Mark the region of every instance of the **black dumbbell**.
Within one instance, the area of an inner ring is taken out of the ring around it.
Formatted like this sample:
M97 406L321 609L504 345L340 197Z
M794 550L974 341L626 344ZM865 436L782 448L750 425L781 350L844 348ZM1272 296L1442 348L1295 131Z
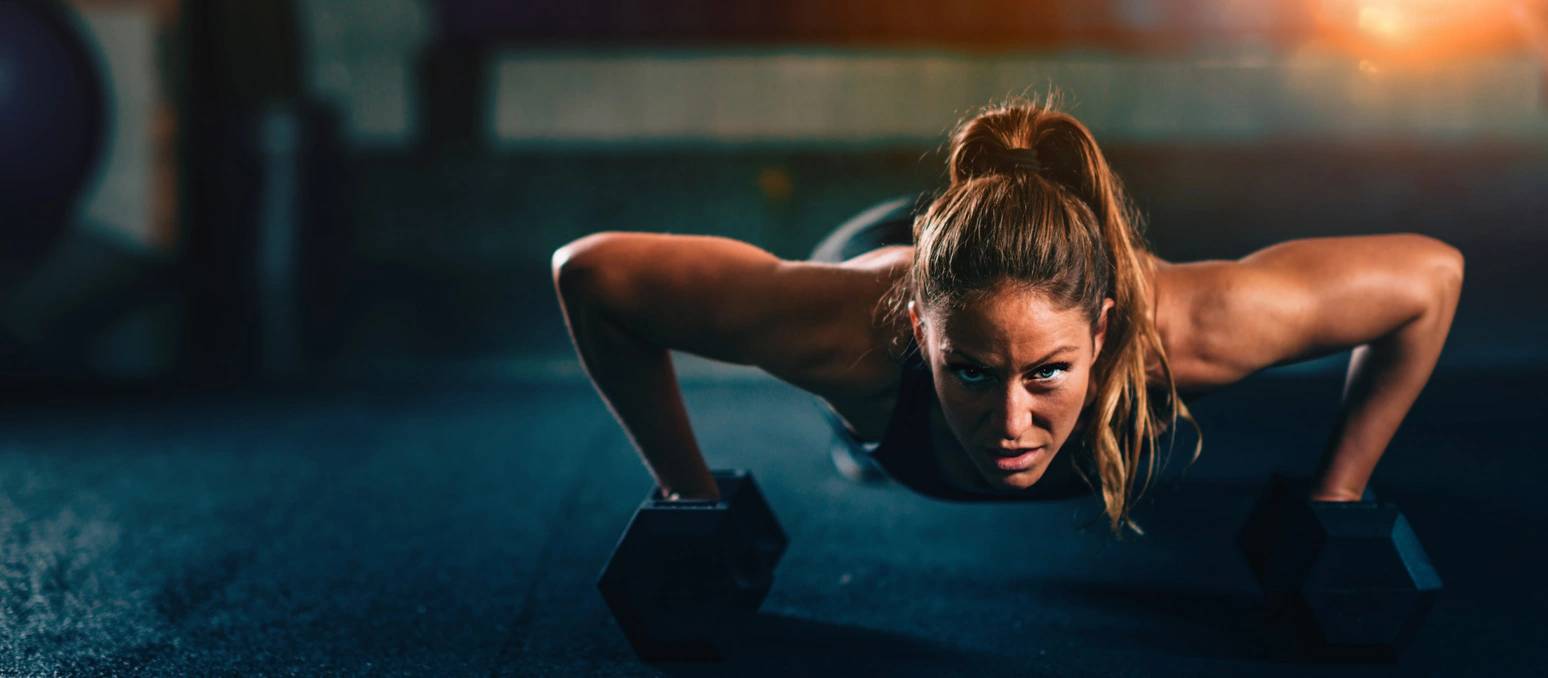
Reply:
M1309 500L1310 481L1275 475L1262 493L1237 540L1259 582L1271 612L1291 615L1314 653L1340 656L1393 657L1406 645L1421 624L1443 585L1406 518L1394 504L1378 502L1369 489L1359 502L1326 502Z
M771 589L773 572L789 541L748 471L734 470L714 472L721 497L719 501L667 501L653 488L629 523L597 583L603 597L637 654L646 660L699 660L724 658L728 644L740 635Z

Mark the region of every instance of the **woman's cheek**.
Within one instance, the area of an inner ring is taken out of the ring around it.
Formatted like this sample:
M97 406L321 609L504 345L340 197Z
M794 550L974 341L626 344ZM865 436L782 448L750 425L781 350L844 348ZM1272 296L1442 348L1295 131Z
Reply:
M1067 434L1078 422L1085 405L1089 402L1090 398L1083 384L1076 388L1065 389L1058 397L1058 427L1061 432Z

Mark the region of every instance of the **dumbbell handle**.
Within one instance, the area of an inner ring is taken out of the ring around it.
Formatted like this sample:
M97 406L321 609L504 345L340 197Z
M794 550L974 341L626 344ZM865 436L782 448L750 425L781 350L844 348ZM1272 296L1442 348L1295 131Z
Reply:
M667 502L675 504L712 504L719 503L721 499L694 497L684 497L679 493L675 492L663 495L658 487L656 494L655 501L662 502Z
M718 469L711 472L720 496L716 498L694 497L685 497L679 492L664 493L660 486L653 488L646 503L665 503L682 507L714 506L728 501L736 486L748 477L748 472L742 469Z

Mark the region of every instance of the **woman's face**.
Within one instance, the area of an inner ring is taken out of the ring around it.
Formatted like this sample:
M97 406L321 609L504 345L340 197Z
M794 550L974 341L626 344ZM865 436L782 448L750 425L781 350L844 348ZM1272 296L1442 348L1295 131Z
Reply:
M1074 429L1087 400L1091 367L1103 344L1107 314L1114 301L1107 299L1095 328L1079 309L1061 310L1042 293L1002 286L961 310L919 313L911 303L908 311L916 340L929 363L944 417L978 473L994 488L1025 489L1037 483Z

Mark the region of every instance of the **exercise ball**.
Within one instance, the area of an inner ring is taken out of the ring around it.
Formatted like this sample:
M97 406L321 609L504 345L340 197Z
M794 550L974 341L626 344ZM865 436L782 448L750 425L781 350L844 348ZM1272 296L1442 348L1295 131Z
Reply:
M76 17L60 3L43 0L0 0L0 239L0 265L7 267L0 279L37 262L66 227L82 191L96 167L104 145L106 118L103 80L94 55L78 27Z

